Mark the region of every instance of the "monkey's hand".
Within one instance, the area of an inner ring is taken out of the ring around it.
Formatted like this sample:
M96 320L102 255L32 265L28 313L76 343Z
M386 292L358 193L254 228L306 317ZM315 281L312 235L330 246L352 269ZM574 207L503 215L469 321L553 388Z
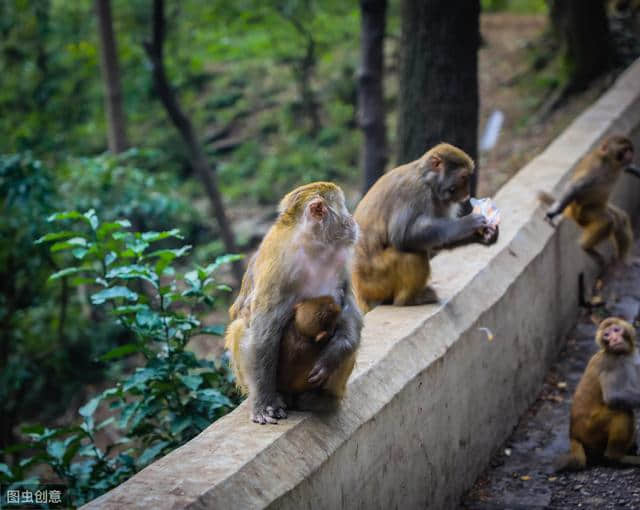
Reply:
M265 398L263 402L255 402L252 409L251 418L253 422L261 424L277 424L278 419L285 419L287 415L285 410L286 406L285 402L281 395L276 393L269 399Z
M496 226L491 226L487 227L482 231L480 239L480 243L487 245L491 245L498 241L499 233L499 229L498 225L494 225Z
M340 360L335 356L329 355L329 352L327 352L317 360L308 377L308 381L314 388L322 387L327 381L329 377L337 368Z

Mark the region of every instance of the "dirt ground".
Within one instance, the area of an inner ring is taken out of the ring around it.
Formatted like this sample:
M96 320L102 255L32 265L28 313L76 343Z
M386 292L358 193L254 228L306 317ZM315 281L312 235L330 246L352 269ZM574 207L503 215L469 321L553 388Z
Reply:
M594 340L596 318L611 315L621 316L640 325L640 239L635 245L631 264L627 267L617 263L602 279L602 287L594 289L593 295L603 298L604 307L594 308L593 315L585 311L569 335L556 364L549 372L537 400L523 417L511 436L494 455L487 470L463 499L460 508L470 510L511 509L570 509L579 508L599 510L640 508L640 468L591 467L584 472L553 474L552 463L556 456L568 450L569 414L572 394L590 357L597 349Z

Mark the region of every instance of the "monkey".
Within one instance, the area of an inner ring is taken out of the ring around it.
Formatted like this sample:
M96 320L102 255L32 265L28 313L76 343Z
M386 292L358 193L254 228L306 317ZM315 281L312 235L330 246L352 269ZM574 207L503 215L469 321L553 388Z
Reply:
M285 331L280 347L280 352L277 370L278 376L277 388L283 395L291 395L303 393L314 389L308 379L310 373L316 361L320 356L328 341L332 337L341 308L331 296L322 296L298 302L294 307L294 317L290 324ZM340 394L344 392L344 388L334 388Z
M490 245L497 240L499 228L491 226L483 215L474 213L459 217L460 208L468 203L470 196L470 179L475 163L463 150L443 142L430 149L419 159L393 169L378 179L359 203L354 214L362 232L355 247L352 275L356 297L364 314L378 304L415 305L437 302L437 296L431 287L425 287L430 277L430 260L436 249L451 247L475 241Z
M280 419L286 418L286 403L277 388L277 373L280 345L286 328L293 316L295 304L306 299L330 295L341 308L333 333L315 362L307 380L315 390L301 394L296 398L300 409L318 410L336 407L343 394L343 389L354 365L362 326L362 317L354 298L348 269L352 251L358 232L358 226L347 209L343 192L337 185L327 182L316 182L301 186L288 193L280 202L278 216L262 241L256 253L251 259L242 280L240 291L229 311L231 321L226 332L225 345L231 355L232 365L240 390L248 394L252 421L261 424L275 424Z
M605 262L603 256L596 250L596 246L610 237L616 247L617 257L623 261L627 260L633 241L633 235L629 218L625 211L609 203L610 194L620 174L624 170L640 178L640 170L631 165L634 154L633 144L629 138L619 135L612 135L591 152L577 165L568 187L558 200L551 195L542 191L538 193L539 200L549 207L545 218L552 223L553 218L564 211L565 216L572 218L582 229L580 245L603 269Z
M574 393L570 416L570 452L559 458L555 465L556 471L584 469L588 463L606 461L622 464L640 466L640 456L630 454L635 446L635 423L633 409L640 406L640 361L637 356L635 341L635 328L628 322L620 318L610 317L601 322L596 333L596 342L601 348L590 360Z

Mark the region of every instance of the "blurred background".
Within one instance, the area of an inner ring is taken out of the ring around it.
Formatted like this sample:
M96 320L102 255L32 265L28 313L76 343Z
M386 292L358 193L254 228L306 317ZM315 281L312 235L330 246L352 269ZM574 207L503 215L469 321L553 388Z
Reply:
M640 2L635 0L423 0L250 0L224 1L102 0L73 2L62 0L1 0L0 5L0 399L0 482L14 486L41 480L67 484L74 506L105 492L159 456L182 444L239 403L221 345L227 308L243 270L243 258L229 255L252 253L273 220L279 198L295 186L317 180L333 180L344 188L351 208L385 170L414 159L439 140L457 144L478 160L477 196L489 196L599 96L640 53Z

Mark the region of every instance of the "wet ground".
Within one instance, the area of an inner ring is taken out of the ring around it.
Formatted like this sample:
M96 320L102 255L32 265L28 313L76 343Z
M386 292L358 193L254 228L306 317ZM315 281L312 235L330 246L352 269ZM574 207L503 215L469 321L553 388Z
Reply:
M519 509L640 509L640 468L593 467L581 472L554 474L552 467L553 460L568 449L569 414L572 394L590 357L597 349L594 340L596 322L605 316L616 315L640 325L640 241L636 241L630 265L626 266L619 264L611 268L593 290L593 302L600 305L589 312L584 310L578 322L568 336L566 346L559 355L557 364L548 372L543 388L536 401L523 417L511 436L494 455L486 472L482 474L463 499L460 508L470 510ZM636 429L640 412L636 412Z

